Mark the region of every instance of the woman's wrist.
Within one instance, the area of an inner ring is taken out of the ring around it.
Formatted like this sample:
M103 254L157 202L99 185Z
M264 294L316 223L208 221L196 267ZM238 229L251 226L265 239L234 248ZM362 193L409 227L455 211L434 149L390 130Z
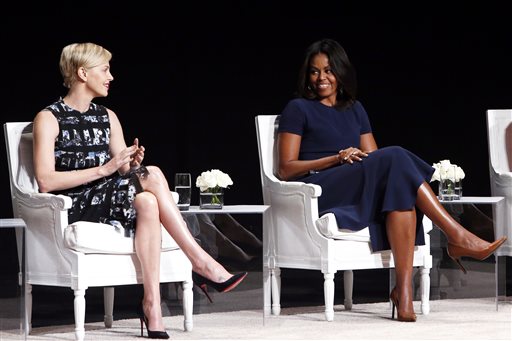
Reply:
M343 159L342 159L340 154L336 154L336 162L340 164L343 164L344 163Z

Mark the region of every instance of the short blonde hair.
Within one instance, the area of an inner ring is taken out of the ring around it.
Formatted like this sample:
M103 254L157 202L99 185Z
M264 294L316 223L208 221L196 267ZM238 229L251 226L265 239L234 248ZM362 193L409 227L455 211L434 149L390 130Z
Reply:
M104 63L107 63L111 60L112 56L111 52L101 46L88 42L86 43L75 43L65 46L62 51L59 64L61 73L63 77L65 87L70 88L73 83L77 80L77 72L80 67L91 68Z

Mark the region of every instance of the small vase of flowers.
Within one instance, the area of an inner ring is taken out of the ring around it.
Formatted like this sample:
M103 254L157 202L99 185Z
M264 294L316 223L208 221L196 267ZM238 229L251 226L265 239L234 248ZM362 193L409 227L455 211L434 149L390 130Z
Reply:
M229 175L217 169L214 169L200 173L202 174L196 178L196 185L200 190L200 209L222 209L224 202L224 190L234 183L233 182Z
M462 196L462 180L465 176L465 174L461 167L460 167L455 164L451 164L450 160L442 160L438 163L434 163L433 166L435 171L432 177L431 181L439 181L439 185L438 196L440 200L448 201L455 200L459 200Z

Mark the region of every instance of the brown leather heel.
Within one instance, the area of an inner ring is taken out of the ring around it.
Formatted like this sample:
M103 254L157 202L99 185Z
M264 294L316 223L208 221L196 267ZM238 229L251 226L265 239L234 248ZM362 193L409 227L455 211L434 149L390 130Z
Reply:
M398 294L396 288L397 287L394 287L390 295L390 299L392 303L392 319L394 319L394 315L395 309L396 307L397 313L397 320L403 322L416 322L417 317L415 313L400 313L399 308L399 303Z
M483 260L487 258L508 239L505 236L489 244L485 249L475 250L455 245L448 242L447 254L458 264L462 271L466 274L467 272L460 260L461 257L470 257L479 260Z

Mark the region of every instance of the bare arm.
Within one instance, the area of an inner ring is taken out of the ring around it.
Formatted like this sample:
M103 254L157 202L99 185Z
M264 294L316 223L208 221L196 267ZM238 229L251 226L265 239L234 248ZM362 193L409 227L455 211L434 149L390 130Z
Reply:
M121 124L116 114L107 108L109 114L109 118L111 127L110 151L112 156L115 156L123 152L127 148L125 142L123 131ZM130 148L136 147L136 149L131 156L130 163L125 163L119 168L119 172L123 174L127 173L130 169L139 167L143 161L145 148L143 146L139 146L138 138L135 138L133 144Z
M360 135L360 142L361 150L366 153L369 153L378 149L376 142L372 133L368 133Z
M328 168L345 162L351 164L355 161L361 161L368 153L377 149L377 145L372 133L363 134L360 138L360 143L361 149L351 147L341 150L337 154L314 160L298 160L301 141L301 136L296 134L288 133L278 133L278 140L279 166L279 177L283 180L288 180L301 175L306 175L312 170L316 171Z
M299 150L300 150L301 136L296 134L288 133L279 133L278 135L279 175L280 179L284 180L288 180L295 177L308 174L309 171L314 170L320 170L331 167L340 163L339 154L314 160L298 160Z
M49 192L71 188L110 175L122 167L130 162L131 157L136 151L138 147L132 146L121 150L116 157L104 165L81 170L71 171L55 171L55 159L54 152L55 140L59 132L59 127L56 119L50 111L44 110L37 114L34 120L33 133L33 149L34 153L33 157L34 169L37 183L41 192Z

